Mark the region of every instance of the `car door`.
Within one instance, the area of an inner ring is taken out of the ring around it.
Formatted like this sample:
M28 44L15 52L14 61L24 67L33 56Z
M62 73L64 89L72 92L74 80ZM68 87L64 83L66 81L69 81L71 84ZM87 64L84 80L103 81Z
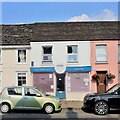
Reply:
M41 109L42 108L41 105L41 99L40 94L36 89L32 88L24 88L24 108L30 109L34 108L35 109Z
M120 110L120 88L114 93L117 95L115 103L116 102L117 103L116 108L119 108Z
M109 99L109 103L111 107L111 108L115 108L120 109L120 89L110 95Z
M23 98L22 91L22 87L10 87L12 88L7 88L8 94L8 99L12 104L14 108L19 108L23 107Z

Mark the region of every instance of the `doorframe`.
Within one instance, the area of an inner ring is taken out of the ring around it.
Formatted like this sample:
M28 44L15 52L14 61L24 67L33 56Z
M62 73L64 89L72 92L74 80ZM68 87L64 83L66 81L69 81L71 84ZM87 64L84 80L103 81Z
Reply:
M60 91L57 91L57 74L61 75L59 73L55 73L56 81L56 96L62 99L66 99L66 71L65 73L61 73L64 74L64 92L63 90L64 94L60 96L59 97L60 93L59 95ZM62 91L61 90L61 92L62 92Z
M98 74L98 72L101 72L102 74L102 72L106 74L108 73L108 70L96 70L96 74ZM105 92L107 89L107 82L106 80L104 84L105 86ZM98 91L98 82L96 82L97 88L97 93ZM105 79L106 79L106 78L105 77Z

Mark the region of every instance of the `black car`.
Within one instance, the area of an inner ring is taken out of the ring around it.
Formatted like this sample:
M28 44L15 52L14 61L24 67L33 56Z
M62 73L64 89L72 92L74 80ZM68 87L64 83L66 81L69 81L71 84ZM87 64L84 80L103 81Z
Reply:
M96 114L100 115L104 115L108 113L110 111L108 110L115 109L120 110L120 84L117 84L115 85L108 90L104 93L99 93L89 94L85 95L84 100L83 107L87 109L93 109L95 113Z

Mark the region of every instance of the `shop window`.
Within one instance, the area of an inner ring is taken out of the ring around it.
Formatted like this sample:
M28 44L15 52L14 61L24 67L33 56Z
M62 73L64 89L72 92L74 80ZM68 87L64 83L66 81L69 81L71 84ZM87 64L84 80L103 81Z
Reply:
M96 62L99 63L106 63L107 61L107 46L105 45L97 45L96 48Z
M120 45L118 45L118 61L120 64Z
M82 91L87 92L89 91L89 73L69 73L68 78L68 92L84 92Z
M53 74L51 73L34 73L33 76L33 86L34 86L45 92L53 92L54 90L54 85Z
M18 50L18 63L26 63L26 50Z
M77 54L78 50L77 52L78 46L76 45L72 45L74 46L67 46L68 59L66 60L69 62L77 62Z
M23 73L25 72L21 73L17 73L17 78L18 84L16 85L21 86L26 85L27 75L27 73Z
M43 46L43 61L46 62L51 62L52 60L52 46Z

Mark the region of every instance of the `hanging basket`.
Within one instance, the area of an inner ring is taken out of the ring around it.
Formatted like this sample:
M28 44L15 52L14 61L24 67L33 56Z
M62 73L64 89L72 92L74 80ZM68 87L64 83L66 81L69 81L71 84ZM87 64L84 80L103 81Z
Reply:
M115 75L110 73L105 75L107 76L106 77L109 79L114 79L115 77Z
M97 74L93 74L92 77L93 82L94 81L98 81L99 77Z

